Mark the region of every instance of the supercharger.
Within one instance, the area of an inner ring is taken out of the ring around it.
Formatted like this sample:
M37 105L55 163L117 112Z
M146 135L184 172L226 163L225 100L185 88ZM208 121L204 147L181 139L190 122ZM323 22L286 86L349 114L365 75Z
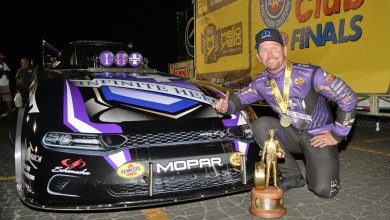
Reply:
M214 157L212 158L191 159L187 160L171 161L165 166L159 163L156 164L157 173L178 171L189 170L193 168L202 168L207 167L224 166L220 157Z

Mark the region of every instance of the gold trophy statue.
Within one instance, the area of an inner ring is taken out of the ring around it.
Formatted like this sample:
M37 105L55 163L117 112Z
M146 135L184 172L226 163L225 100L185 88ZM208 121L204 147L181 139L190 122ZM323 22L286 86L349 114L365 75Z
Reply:
M270 137L265 141L262 154L261 161L256 163L255 168L255 187L251 190L252 202L251 206L249 210L251 214L257 217L266 218L280 218L286 214L286 210L283 204L283 191L277 187L277 163L279 158L284 158L285 153L281 147L279 140L275 136L275 129L270 128L268 135ZM271 174L271 170L273 173L273 186L269 186L269 182Z

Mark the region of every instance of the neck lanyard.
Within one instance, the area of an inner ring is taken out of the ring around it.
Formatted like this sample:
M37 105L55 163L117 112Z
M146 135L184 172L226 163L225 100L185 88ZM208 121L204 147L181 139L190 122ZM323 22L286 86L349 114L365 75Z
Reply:
M288 101L290 88L289 83L290 85L291 70L291 66L290 62L287 62L287 63L285 71L284 82L283 93L283 97L282 99L281 93L274 79L271 79L270 81L272 88L274 94L277 102L282 112L282 113L286 114L287 112Z

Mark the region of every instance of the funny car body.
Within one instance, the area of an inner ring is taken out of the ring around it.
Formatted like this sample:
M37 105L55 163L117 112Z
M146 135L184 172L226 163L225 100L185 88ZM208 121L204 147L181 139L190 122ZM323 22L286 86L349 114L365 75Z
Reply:
M76 41L68 44L52 61L50 65L36 68L33 74L28 106L19 109L16 129L12 138L15 149L15 163L17 188L19 197L23 203L32 208L48 210L97 210L139 207L178 202L223 195L247 190L253 187L254 165L258 160L259 148L252 137L249 124L257 117L250 108L233 115L219 115L212 106L217 99L223 97L226 91L206 82L181 78L144 67L142 55L123 44L103 41Z

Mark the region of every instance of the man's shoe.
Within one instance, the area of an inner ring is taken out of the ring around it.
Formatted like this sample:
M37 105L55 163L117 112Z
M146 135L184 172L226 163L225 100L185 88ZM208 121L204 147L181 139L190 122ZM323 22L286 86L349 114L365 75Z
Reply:
M297 175L295 176L285 177L277 181L277 184L279 188L283 190L283 192L287 192L289 190L293 188L297 188L305 186L305 180L303 176L301 175Z

